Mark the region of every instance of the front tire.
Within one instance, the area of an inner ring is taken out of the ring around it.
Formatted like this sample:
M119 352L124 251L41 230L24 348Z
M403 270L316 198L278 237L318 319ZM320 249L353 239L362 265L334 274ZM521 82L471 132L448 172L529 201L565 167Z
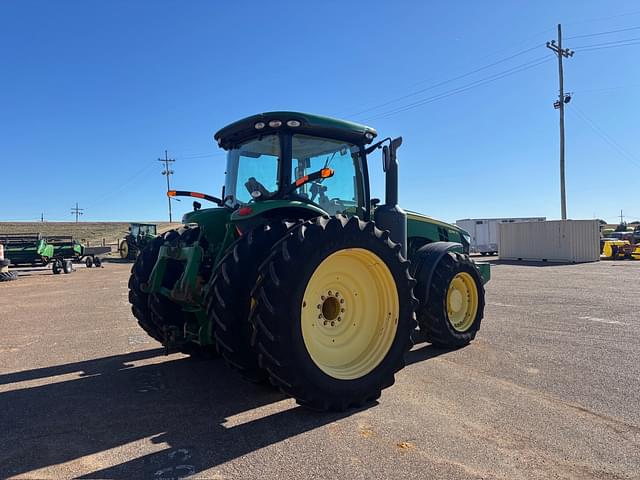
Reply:
M388 232L382 232L371 222L340 216L309 221L296 228L273 247L268 259L261 265L257 284L252 294L255 304L250 317L255 329L254 346L258 349L260 363L268 372L272 382L302 405L319 410L343 410L379 398L381 390L394 384L394 374L404 366L404 355L411 345L410 334L415 326L413 287L415 282L408 272L409 262L402 258L400 246L389 240Z
M479 270L467 255L455 252L447 252L437 264L430 284L426 285L418 271L417 279L420 287L428 288L427 296L419 295L421 302L418 312L418 321L422 334L427 341L438 346L448 348L457 348L465 346L473 340L479 330L484 313L485 299L484 287Z

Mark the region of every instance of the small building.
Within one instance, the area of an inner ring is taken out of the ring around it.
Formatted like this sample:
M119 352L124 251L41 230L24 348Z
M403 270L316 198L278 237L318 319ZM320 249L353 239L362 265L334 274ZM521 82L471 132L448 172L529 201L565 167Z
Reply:
M516 223L504 223L499 225L499 251L500 259L511 260L542 261L575 263L600 261L600 233L598 220L556 220L552 221Z

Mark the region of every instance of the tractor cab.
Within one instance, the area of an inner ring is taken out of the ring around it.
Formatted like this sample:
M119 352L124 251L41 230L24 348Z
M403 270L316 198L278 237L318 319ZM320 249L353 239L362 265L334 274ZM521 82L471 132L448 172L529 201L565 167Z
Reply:
M243 221L254 217L269 218L269 210L278 210L278 215L291 215L295 218L313 218L319 215L338 215L357 216L366 221L374 220L379 227L389 231L393 240L401 245L403 255L407 253L407 215L398 205L398 185L396 152L402 142L402 138L388 138L368 147L377 135L376 129L344 120L297 112L271 112L248 117L221 129L214 135L218 145L228 152L225 184L222 204L232 208L241 207L231 217L231 221ZM386 196L384 205L378 205L373 216L370 196L367 155L380 147L383 153L383 164L386 174ZM256 222L250 222L252 229Z
M314 115L289 112L272 112L253 116L234 123L218 131L215 135L218 144L228 152L224 196L224 204L233 207L268 201L292 201L304 203L301 207L315 211L319 209L330 215L343 214L356 214L363 218L369 217L369 196L365 146L373 140L377 134L374 129L353 123Z

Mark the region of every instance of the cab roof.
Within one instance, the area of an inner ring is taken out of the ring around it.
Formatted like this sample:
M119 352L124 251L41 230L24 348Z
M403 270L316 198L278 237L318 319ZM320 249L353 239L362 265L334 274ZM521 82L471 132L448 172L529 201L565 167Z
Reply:
M376 129L361 124L329 117L300 112L282 111L276 111L257 114L237 121L226 126L215 133L214 137L220 147L227 150L247 140L259 136L281 131L299 132L305 134L333 138L358 145L369 144L377 135ZM280 125L274 122L280 121Z

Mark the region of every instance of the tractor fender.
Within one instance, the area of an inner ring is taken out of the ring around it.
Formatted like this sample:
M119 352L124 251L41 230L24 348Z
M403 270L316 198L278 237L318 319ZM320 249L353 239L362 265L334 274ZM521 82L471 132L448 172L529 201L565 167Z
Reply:
M414 290L414 295L418 298L420 305L425 305L428 300L430 287L435 270L439 262L448 252L455 251L463 252L463 248L462 244L455 242L448 242L440 241L430 243L418 249L412 260L412 275L418 282Z
M264 200L266 201L254 202L236 210L231 215L229 220L233 223L241 222L258 217L297 218L312 218L328 214L327 212L316 206L305 202L294 200Z

